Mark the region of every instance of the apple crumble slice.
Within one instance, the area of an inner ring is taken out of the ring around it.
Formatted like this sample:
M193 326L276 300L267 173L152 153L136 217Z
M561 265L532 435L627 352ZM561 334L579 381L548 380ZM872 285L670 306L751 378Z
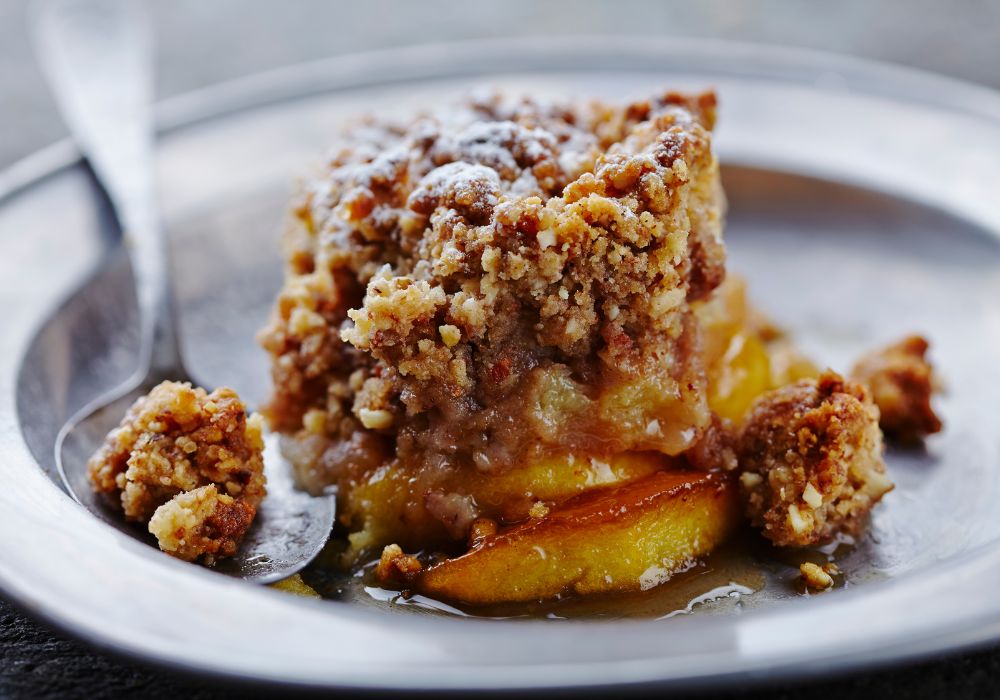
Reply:
M221 388L209 393L188 383L163 382L133 404L122 421L88 463L88 473L95 491L106 495L128 520L147 524L163 550L185 560L200 559L206 563L234 554L266 493L263 466L262 419L256 414L247 417L244 405L232 389Z
M885 472L882 438L878 423L878 410L863 386L845 380L831 371L826 371L816 380L806 379L765 394L754 405L742 429L739 441L740 482L746 502L746 511L754 525L761 528L764 535L778 546L805 546L825 542L838 533L858 534L865 523L869 511L893 486Z
M874 401L880 412L880 424L887 437L905 443L918 442L928 435L941 431L942 424L930 403L936 388L936 380L932 366L926 356L929 346L928 342L921 336L910 336L898 342L870 353L861 358L853 369L852 375L855 380L868 386Z
M469 604L535 600L572 592L647 590L726 539L746 514L777 546L806 546L862 527L868 512L892 486L885 473L877 409L863 387L817 369L784 334L748 304L743 281L726 277L722 227L725 203L711 141L716 97L669 93L629 104L544 105L535 101L471 100L461 107L399 124L371 119L356 126L340 149L298 190L285 235L286 279L260 341L271 356L274 393L265 411L302 486L315 493L337 486L339 531L348 539L345 565L381 556L374 575L418 592Z
M676 456L695 444L711 421L698 328L690 304L709 295L725 276L721 232L724 200L711 144L715 96L667 94L627 105L544 106L535 102L473 101L445 115L428 115L401 126L371 121L360 125L319 174L302 186L286 236L287 278L261 342L271 354L275 393L265 413L286 438L283 450L310 491L338 483L342 519L352 531L367 528L365 523L438 519L438 539L463 540L475 517L502 517L506 500L531 501L524 491L480 503L464 489L464 474L499 475L553 458L564 462L637 450ZM351 498L353 492L390 476L412 492L394 511L373 514L380 504ZM366 547L390 543L366 537Z

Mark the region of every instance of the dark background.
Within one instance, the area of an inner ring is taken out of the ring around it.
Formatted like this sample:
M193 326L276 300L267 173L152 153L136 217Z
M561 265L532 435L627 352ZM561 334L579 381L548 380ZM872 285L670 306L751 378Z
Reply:
M1000 3L987 0L843 0L821 3L770 0L657 2L640 0L511 0L496 2L280 0L173 0L150 4L157 32L158 96L165 97L273 67L354 51L456 39L547 34L632 34L718 38L821 49L909 65L1000 88ZM247 695L247 689L140 666L92 649L49 630L0 600L0 695L7 697L102 697L113 695L202 698ZM987 698L1000 697L1000 649L991 649L900 668L803 685L735 690L735 697L815 698ZM65 135L65 131L34 63L24 29L27 1L0 0L0 169Z

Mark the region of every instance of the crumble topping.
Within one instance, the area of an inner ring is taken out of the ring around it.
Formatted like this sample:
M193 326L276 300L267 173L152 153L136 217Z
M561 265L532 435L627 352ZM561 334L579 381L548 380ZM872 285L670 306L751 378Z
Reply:
M880 424L887 437L905 443L918 442L928 435L941 431L942 424L932 407L931 400L936 388L936 379L933 368L926 356L929 346L927 340L920 336L910 336L898 342L870 353L861 358L853 369L852 375L855 380L868 386L874 401L880 412Z
M886 473L882 453L882 435L878 425L878 410L862 385L846 381L828 369L816 380L803 380L768 393L756 402L742 429L739 445L740 480L746 503L746 511L754 525L761 528L764 535L778 546L807 546L827 541L839 532L857 534L864 525L869 511L893 486Z
M221 387L210 394L203 389L168 381L160 384L133 404L122 421L88 463L88 473L94 489L122 511L127 520L147 524L163 550L188 561L201 557L206 563L234 553L266 493L263 460L262 421L259 415L247 417L244 405L233 390Z

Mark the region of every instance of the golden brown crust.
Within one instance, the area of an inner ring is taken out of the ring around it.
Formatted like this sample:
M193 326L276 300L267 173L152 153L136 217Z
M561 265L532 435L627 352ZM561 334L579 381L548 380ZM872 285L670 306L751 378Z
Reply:
M765 537L780 546L805 546L827 541L838 533L858 534L864 525L869 511L892 487L882 457L882 439L878 424L878 411L861 385L846 381L828 369L818 380L804 380L766 394L756 402L742 429L739 447L741 482L747 513L754 525L761 528Z
M910 336L888 346L871 352L862 357L854 367L851 377L868 386L873 399L880 411L880 425L888 438L905 443L918 442L928 435L941 431L942 424L932 407L931 400L936 388L934 370L926 355L929 345L922 336Z
M266 493L262 454L261 419L257 416L247 417L245 407L232 389L220 388L210 394L187 383L163 382L133 404L117 429L111 432L98 452L88 461L88 472L95 491L106 495L114 506L120 507L127 520L144 523L156 519L156 533L164 549L189 561L203 554L208 558L232 555Z
M374 140L338 154L327 173L306 187L287 241L290 274L262 343L274 356L275 396L268 415L277 428L296 431L308 410L323 411L328 433L349 434L359 427L394 435L413 422L455 427L437 442L475 432L503 431L509 407L491 414L489 409L528 385L534 372L552 365L569 367L582 392L656 372L670 379L664 390L699 385L701 369L683 360L690 352L686 299L705 296L725 273L721 231L722 195L708 130L714 118L714 97L670 94L615 110L599 104L583 108L545 108L527 101L506 108L499 102L475 103L446 119L422 118L403 130L368 123L365 132ZM624 447L657 448L644 423Z

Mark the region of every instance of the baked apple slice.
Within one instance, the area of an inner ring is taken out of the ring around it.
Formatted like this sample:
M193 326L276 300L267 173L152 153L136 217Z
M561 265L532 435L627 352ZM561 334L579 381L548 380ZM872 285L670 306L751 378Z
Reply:
M342 518L356 526L350 537L351 556L392 543L411 550L467 541L472 522L479 517L509 523L525 520L533 507L559 505L591 489L611 487L642 478L675 465L679 461L655 452L626 452L615 455L587 458L570 455L548 455L496 474L485 474L473 469L437 471L409 469L397 462L381 467L347 490L338 507Z
M696 558L709 552L732 532L741 518L738 492L730 475L723 473L662 471L619 487L588 492L543 515L479 540L468 553L414 573L410 588L431 597L472 605L543 600L565 593L581 594L646 590L664 582Z

